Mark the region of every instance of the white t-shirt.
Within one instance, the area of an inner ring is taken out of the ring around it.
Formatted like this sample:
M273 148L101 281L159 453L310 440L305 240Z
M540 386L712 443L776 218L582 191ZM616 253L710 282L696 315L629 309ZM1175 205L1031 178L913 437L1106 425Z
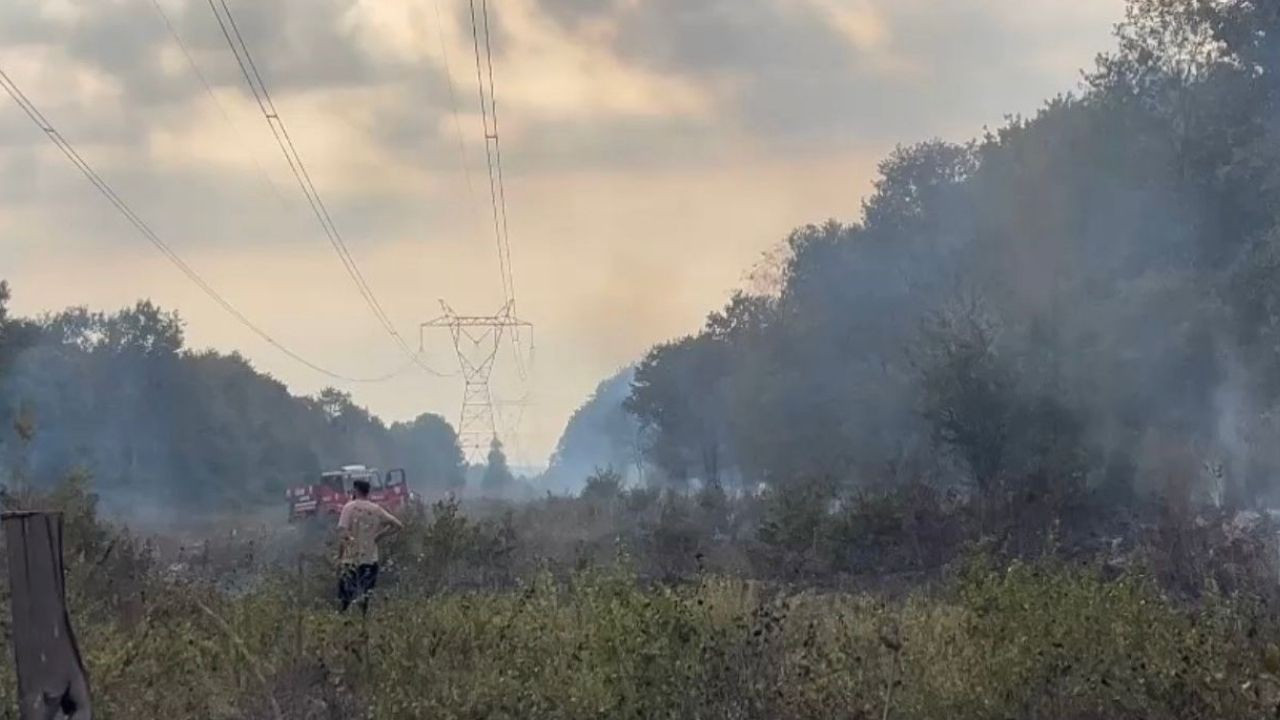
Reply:
M338 526L343 535L342 555L340 559L343 563L356 565L373 564L378 562L377 536L387 525L400 526L401 522L379 505L369 500L356 498L345 504L339 516Z

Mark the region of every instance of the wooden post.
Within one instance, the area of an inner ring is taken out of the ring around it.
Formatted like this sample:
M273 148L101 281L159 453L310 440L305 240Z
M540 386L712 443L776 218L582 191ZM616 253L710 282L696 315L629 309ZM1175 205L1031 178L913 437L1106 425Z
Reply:
M303 591L305 579L304 568L304 556L300 553L297 559L297 579L294 586L293 601L295 613L295 646L293 662L301 666L305 646L304 639L304 622Z
M58 718L89 720L92 716L88 677L74 637L66 604L62 546L62 517L58 512L5 512L0 517L4 528L10 580L13 648L18 682L19 716L22 720L54 720Z

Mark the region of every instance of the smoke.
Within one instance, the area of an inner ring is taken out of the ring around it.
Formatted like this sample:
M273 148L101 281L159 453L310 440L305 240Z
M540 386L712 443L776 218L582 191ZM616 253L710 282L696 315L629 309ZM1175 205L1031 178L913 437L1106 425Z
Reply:
M598 385L594 393L570 418L548 469L537 484L550 492L574 494L581 490L587 478L598 470L610 468L632 482L639 481L643 472L640 448L640 432L638 424L621 406L629 394L635 371L634 367L628 367Z
M698 335L654 348L638 369L629 405L651 437L646 457L673 478L785 485L804 478L831 477L856 486L911 476L950 483L1009 484L1040 482L1114 490L1119 496L1185 494L1237 507L1267 501L1275 491L1276 462L1268 442L1279 393L1275 307L1279 306L1275 164L1240 163L1242 155L1280 147L1265 114L1277 89L1227 43L1265 36L1252 30L1224 37L1206 67L1174 73L1202 28L1168 29L1165 24L1199 22L1197 13L1163 13L1164 4L1134 4L1117 53L1103 57L1083 96L1053 99L1033 119L1018 119L968 145L928 142L900 149L888 158L857 223L803 227L792 235L780 294L736 297ZM1231 23L1274 23L1274 18L1230 14Z
M330 388L315 398L293 396L281 382L262 374L241 356L184 350L181 319L145 301L112 315L75 309L34 321L13 322L3 337L0 371L0 450L11 485L50 487L72 474L87 474L106 514L156 528L176 519L227 514L258 514L267 508L284 518L284 489L312 481L324 469L355 463L384 468L406 468L410 483L420 492L451 489L463 483L462 459L454 430L443 419L428 414L390 427L352 402L350 396Z

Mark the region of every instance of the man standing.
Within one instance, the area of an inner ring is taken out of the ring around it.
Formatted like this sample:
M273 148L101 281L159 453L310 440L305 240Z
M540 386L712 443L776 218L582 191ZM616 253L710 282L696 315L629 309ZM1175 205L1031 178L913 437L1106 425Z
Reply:
M353 602L359 602L362 612L367 614L369 593L376 584L378 573L378 540L386 534L404 528L399 520L379 505L369 500L370 484L368 480L360 479L353 482L354 496L343 508L340 514L338 525L340 533L339 560L342 570L339 586L339 596L341 603L341 612L345 612Z

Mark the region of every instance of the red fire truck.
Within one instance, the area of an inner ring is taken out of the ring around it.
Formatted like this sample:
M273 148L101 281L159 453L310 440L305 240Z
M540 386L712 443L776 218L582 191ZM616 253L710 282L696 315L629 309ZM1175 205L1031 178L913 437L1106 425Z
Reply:
M286 498L289 508L289 521L294 522L310 518L332 516L335 520L345 503L352 497L353 483L357 480L367 480L371 485L370 499L393 513L398 513L419 500L418 496L408 486L405 471L401 469L392 469L381 475L378 470L360 465L349 465L338 470L322 473L318 482L286 489Z

